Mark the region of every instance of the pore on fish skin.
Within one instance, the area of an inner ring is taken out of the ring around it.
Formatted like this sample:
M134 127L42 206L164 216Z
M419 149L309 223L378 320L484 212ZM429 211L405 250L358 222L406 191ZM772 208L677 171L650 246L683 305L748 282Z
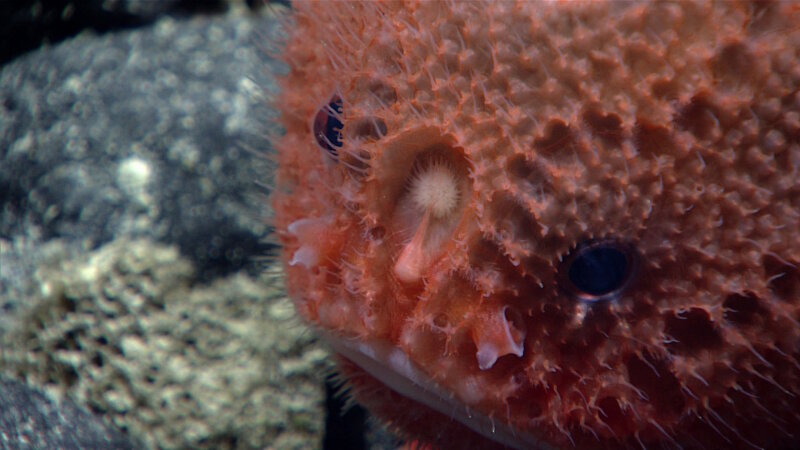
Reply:
M300 315L330 342L357 399L405 437L438 448L798 448L800 424L800 20L800 6L794 2L434 2L299 2L294 3L284 58L290 68L279 101L286 134L277 142L279 166L272 202L289 292Z

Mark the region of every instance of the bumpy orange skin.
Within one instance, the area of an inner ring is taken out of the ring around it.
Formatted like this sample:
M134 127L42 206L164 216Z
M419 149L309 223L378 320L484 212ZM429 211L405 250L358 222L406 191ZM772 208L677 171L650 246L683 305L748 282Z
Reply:
M788 448L800 444L800 63L800 8L797 3L562 3L504 2L296 2L285 58L290 67L279 102L286 133L279 143L279 167L273 203L290 293L301 315L349 353L343 367L362 402L410 436L443 448L485 447L604 448L655 446L694 448ZM587 303L565 286L564 263L577 244L605 238L634 247L639 263L630 286L613 299ZM445 164L458 190L457 203L441 217L433 217L411 198L415 173L432 164ZM454 411L470 411L461 419L383 384L393 370L401 378L414 378ZM342 101L342 146L331 152L314 132L315 120L334 117L323 108L338 97ZM474 415L490 422L492 427L469 432ZM350 356L373 355L360 363Z

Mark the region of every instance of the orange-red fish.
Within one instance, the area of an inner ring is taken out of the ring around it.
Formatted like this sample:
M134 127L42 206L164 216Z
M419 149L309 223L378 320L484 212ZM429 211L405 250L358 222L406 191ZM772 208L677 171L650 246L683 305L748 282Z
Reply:
M800 444L800 6L794 2L672 2L668 3L391 1L387 2L295 2L284 58L290 67L279 102L286 134L278 142L279 168L273 202L289 290L298 310L335 348L358 400L406 436L438 448L789 448Z

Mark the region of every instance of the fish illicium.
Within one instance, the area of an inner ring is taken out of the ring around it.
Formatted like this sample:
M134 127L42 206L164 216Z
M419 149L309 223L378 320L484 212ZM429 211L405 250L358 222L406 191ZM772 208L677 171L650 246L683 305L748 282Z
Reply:
M800 99L800 7L797 3L677 2L295 2L284 57L290 68L278 101L286 134L277 142L279 166L272 201L289 291L300 314L330 342L357 399L405 436L437 448L787 448L800 443Z

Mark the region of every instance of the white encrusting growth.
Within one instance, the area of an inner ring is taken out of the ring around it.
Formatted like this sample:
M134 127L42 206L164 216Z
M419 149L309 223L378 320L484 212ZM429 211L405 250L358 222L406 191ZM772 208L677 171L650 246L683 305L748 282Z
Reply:
M148 191L153 177L153 172L151 164L147 161L135 156L124 160L120 163L117 169L117 185L120 189L124 193L134 200L143 205L149 204L151 197Z
M435 160L426 167L419 170L411 181L410 193L414 202L421 210L426 211L430 210L433 218L440 219L446 218L449 214L455 210L459 200L459 193L458 182L452 170L444 161Z

